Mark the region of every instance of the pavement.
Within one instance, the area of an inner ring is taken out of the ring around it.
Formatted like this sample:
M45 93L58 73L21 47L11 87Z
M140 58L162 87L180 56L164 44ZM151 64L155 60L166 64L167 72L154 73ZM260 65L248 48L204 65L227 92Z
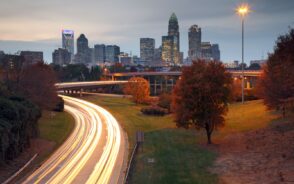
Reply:
M88 184L103 183L109 183L114 184L123 182L124 174L126 167L127 149L127 138L125 134L122 130L117 121L108 111L92 103L79 99L65 96L61 96L65 102L65 110L73 116L76 122L75 127L72 133L60 148L54 152L52 156L26 179L23 183L27 184L36 183L50 183L55 184L74 183L79 184L84 183Z

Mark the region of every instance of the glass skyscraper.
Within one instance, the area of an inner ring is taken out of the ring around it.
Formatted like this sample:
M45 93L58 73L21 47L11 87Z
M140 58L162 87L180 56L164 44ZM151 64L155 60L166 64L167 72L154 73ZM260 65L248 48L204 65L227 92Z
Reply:
M175 14L173 13L170 18L169 20L168 31L168 36L163 36L162 39L162 60L168 65L179 65L181 61L180 58L180 36L179 29L178 20Z
M73 60L74 56L74 31L72 30L62 30L62 48L67 50L70 54L71 52L71 61Z
M140 56L141 60L148 62L152 62L154 58L155 42L155 40L151 38L141 38L140 41Z
M188 55L191 60L195 60L201 58L201 28L196 25L192 25L189 30L188 36L189 44L189 48Z

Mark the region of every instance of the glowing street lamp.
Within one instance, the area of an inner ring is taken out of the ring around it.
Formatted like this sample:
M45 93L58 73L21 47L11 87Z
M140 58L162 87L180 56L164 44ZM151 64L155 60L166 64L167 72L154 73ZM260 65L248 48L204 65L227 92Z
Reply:
M242 72L242 105L244 102L244 21L245 17L250 11L250 7L246 4L239 6L236 11L237 11L237 14L241 17L242 21L242 66L241 64Z

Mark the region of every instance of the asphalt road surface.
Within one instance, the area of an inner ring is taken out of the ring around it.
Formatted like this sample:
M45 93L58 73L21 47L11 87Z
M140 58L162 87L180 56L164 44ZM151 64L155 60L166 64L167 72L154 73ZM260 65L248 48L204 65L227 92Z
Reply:
M27 184L36 183L64 184L68 183L87 184L93 184L97 183L101 184L108 183L122 183L123 179L124 161L126 153L126 141L119 125L115 118L106 110L92 103L72 97L62 96L65 102L65 110L73 116L76 122L75 127L71 135L59 149L43 164L23 182Z

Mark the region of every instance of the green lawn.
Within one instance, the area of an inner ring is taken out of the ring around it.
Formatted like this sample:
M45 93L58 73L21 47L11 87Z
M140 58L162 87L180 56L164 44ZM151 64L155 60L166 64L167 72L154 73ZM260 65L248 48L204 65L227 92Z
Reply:
M134 141L134 136L136 131L140 130L145 132L145 141L143 146L143 150L139 151L135 158L135 166L132 172L131 183L151 183L155 184L174 183L187 183L204 184L217 183L217 175L209 173L208 169L213 163L218 154L213 151L209 150L199 144L207 141L203 130L199 131L180 129L176 129L172 116L158 117L146 116L139 112L142 106L134 104L127 99L106 97L88 96L83 99L91 101L108 109L118 120L129 136L130 147L132 148ZM226 126L220 130L214 133L212 139L219 139L231 133L246 131L261 128L267 126L276 116L266 110L261 101L254 101L250 102L246 102L244 106L239 103L233 104L229 106L229 111L226 117Z
M48 141L52 141L55 142L55 146L56 148L60 146L66 139L70 134L74 127L74 121L73 117L66 112L55 112L43 111L42 113L42 117L40 118L38 122L40 133L40 138Z
M45 145L46 149L42 149L38 156L33 162L31 165L29 165L18 177L17 176L13 182L17 183L21 183L22 179L37 168L63 143L73 130L75 123L74 119L72 116L65 112L59 112L43 111L42 113L42 117L39 119L38 124L40 132L40 139L42 139L49 143L50 142L54 144L39 145L41 147Z

